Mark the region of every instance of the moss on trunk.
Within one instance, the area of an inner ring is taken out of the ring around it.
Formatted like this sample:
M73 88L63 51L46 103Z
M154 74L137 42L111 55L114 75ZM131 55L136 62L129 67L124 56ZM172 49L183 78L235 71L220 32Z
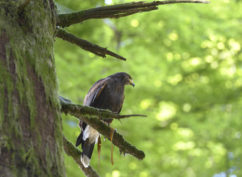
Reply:
M65 176L62 155L62 134L61 119L59 115L59 111L60 107L58 103L56 77L53 50L55 27L55 12L53 0L37 0L31 1L23 8L19 8L24 1L17 3L12 1L0 0L0 174L5 177L12 176L19 176L23 177L28 176Z

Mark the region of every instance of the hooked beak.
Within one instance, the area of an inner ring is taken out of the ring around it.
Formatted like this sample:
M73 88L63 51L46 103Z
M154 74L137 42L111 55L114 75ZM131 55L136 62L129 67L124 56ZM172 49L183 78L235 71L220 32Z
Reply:
M133 86L134 88L135 85L133 81L133 80L130 79L129 82L129 84Z

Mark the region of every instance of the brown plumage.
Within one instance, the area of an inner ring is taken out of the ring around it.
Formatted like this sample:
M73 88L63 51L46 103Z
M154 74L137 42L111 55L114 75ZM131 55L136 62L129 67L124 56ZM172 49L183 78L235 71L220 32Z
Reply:
M121 72L114 74L107 77L96 82L90 89L84 100L84 105L98 108L103 109L107 109L113 112L118 113L121 111L124 99L124 89L125 85L130 85L134 86L134 84L130 75L126 73L122 72ZM81 158L81 161L85 167L89 167L89 161L90 161L94 146L97 141L99 134L96 130L91 127L84 122L80 122L81 132L81 133L78 137L76 142L76 146L77 146L82 143L82 148L83 150ZM112 123L112 119L107 120L107 119L104 120L108 123Z

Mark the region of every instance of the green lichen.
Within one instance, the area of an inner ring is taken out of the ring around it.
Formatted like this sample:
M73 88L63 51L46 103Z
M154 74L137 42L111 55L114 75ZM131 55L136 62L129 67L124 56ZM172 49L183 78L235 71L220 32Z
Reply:
M17 4L5 2L0 8L0 36L3 30L9 38L6 46L6 51L7 55L6 59L7 67L0 62L0 133L4 132L9 139L7 144L9 150L13 151L11 158L14 161L17 157L21 157L22 167L16 166L10 170L13 176L29 176L29 171L32 173L30 176L64 176L62 153L62 133L61 119L59 113L60 107L58 102L56 76L53 49L55 25L48 4L46 9L41 0L36 0L29 4L21 15L24 19L26 23L20 23L19 15L17 12ZM55 118L53 121L54 128L55 149L48 147L44 148L45 158L46 162L44 171L39 158L38 150L43 144L42 140L48 137L42 137L36 120L40 113L37 106L39 100L35 100L36 92L36 82L31 78L31 74L35 75L35 79L44 86L44 92L43 96L45 101ZM30 132L35 138L35 148L30 141L29 144L15 144L14 139L21 139L24 143L22 126L19 123L20 112L19 105L26 104L29 113L30 123ZM9 127L3 131L4 113L4 96L8 101L8 119L5 123ZM12 74L9 71L10 62L14 62L16 73ZM15 97L16 101L12 99L15 91L19 98ZM11 16L6 15L4 8L8 8L8 12ZM29 72L29 68L31 68L32 73Z

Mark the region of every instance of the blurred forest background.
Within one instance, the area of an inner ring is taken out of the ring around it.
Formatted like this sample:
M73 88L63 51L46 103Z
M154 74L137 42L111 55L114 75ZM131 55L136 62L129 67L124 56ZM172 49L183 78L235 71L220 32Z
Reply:
M140 161L131 156L120 156L118 148L114 147L114 165L112 166L110 160L111 145L109 141L102 141L102 150L100 164L96 148L92 157L91 164L101 176L108 177L223 177L242 177L242 96L242 0L212 0L210 4L180 4L159 6L159 10L134 15L118 19L108 19L90 20L67 28L68 31L82 38L107 48L127 58L126 62L110 57L103 59L79 48L60 39L56 39L55 50L56 65L60 95L67 97L76 103L82 104L85 95L94 82L113 73L122 71L131 74L136 85L135 88L127 87L125 93L126 97L121 114L141 113L149 116L145 118L132 118L113 122L111 126L115 128L130 142L145 152L146 156L144 160ZM77 0L57 0L61 13L91 8L99 6L129 2L125 0L108 0L104 1L96 0L83 1ZM80 131L77 120L70 116L63 116L63 126L66 137L74 144ZM65 155L66 172L69 177L77 177L84 176L78 166L71 158Z

